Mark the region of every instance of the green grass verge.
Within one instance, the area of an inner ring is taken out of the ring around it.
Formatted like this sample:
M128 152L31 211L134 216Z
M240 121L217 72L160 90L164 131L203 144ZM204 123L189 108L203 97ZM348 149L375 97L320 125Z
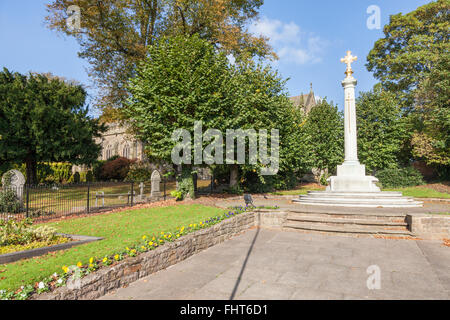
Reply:
M274 195L300 195L307 194L308 191L323 191L327 187L319 188L301 187L300 188L292 190L288 190L272 192L271 194Z
M63 266L76 265L79 261L86 265L91 257L100 259L106 256L125 251L126 246L132 246L139 242L143 235L151 237L158 234L162 231L167 232L173 231L178 227L186 226L192 223L197 223L208 218L223 214L227 210L199 205L181 205L168 207L131 210L115 213L74 219L46 224L56 228L58 232L72 234L101 237L106 239L65 250L52 253L38 257L0 266L0 290L14 290L25 284L32 284L56 272L61 274Z
M383 189L383 191L398 191L402 192L404 196L408 196L418 198L431 198L450 199L450 194L448 193L444 193L425 187L417 186L419 187L408 187L404 188L388 189Z

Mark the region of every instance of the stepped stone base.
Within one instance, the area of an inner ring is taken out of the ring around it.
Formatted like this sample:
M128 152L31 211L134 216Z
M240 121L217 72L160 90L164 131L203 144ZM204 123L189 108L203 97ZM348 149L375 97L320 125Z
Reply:
M306 195L301 195L299 199L292 201L306 205L327 206L356 207L360 207L375 208L379 207L394 208L401 208L422 207L424 202L416 201L411 197L404 197L401 192L333 192L327 191L323 192L317 191L311 191Z
M405 214L398 214L368 213L335 213L324 211L320 213L289 212L284 223L281 227L286 230L293 230L328 233L352 235L365 235L372 236L376 235L389 236L414 237L414 233L409 230Z

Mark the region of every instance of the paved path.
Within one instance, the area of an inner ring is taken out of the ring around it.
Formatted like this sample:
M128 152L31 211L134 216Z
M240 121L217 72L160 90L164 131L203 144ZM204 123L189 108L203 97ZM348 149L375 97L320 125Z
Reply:
M102 298L103 299L154 299L233 300L246 299L253 300L264 299L268 300L291 299L297 300L308 299L450 299L450 248L443 246L442 242L359 238L258 229L254 229L214 247L208 249L178 264L149 276ZM366 283L369 276L366 271L370 265L379 265L381 272L381 290L369 290Z

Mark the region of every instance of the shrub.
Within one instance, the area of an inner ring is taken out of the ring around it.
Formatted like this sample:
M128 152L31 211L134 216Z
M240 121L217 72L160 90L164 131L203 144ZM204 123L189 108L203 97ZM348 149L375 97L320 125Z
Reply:
M7 187L2 191L0 193L0 213L16 213L20 211L21 207L20 202L16 195L16 192L12 189Z
M94 175L92 171L90 170L89 169L86 173L86 182L93 182L94 180Z
M35 241L51 241L57 238L56 229L52 227L46 226L40 226L36 228L32 228L32 220L28 218L21 221L17 221L13 219L6 221L0 221L0 246L13 245L25 245L31 243Z
M125 179L127 181L143 182L152 180L151 179L151 174L152 174L151 170L147 164L141 161L138 162L130 164L130 168L128 173Z
M80 173L79 172L75 172L70 178L68 181L68 183L80 183L81 179Z
M102 166L108 161L102 160L97 160L92 166L92 172L96 181L101 181L101 170Z
M195 199L195 195L193 177L194 171L190 170L192 169L188 167L184 167L183 166L181 175L177 177L178 184L177 191L181 192L182 196L181 199L188 197L186 196L190 196L190 198Z
M420 172L412 167L408 167L404 168L387 168L380 171L376 173L376 176L379 180L383 188L395 188L408 187L420 185L424 184L423 176Z
M100 177L99 175L100 180L108 181L109 180L117 180L122 181L126 178L130 168L130 165L136 161L134 160L130 160L124 157L120 157L112 160L109 160L105 163L103 165L100 170Z

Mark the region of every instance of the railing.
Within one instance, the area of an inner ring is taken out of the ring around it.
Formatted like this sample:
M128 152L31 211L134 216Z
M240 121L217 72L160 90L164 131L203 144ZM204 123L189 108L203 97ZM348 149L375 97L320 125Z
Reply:
M139 203L158 200L167 200L167 193L162 190L169 191L171 182L168 187L165 181L161 183L161 197L156 199L150 199L150 192L151 183L149 182L143 185L133 182L101 182L46 186L48 185L39 185L35 186L25 185L19 188L11 187L7 188L16 195L16 203L13 201L5 201L9 206L0 207L0 219L7 220L12 218L17 219L31 218L35 221L43 221L62 217L75 214L87 214L120 207L132 206ZM5 193L6 189L0 192Z
M170 192L176 189L176 182L163 179L160 184L160 197L154 198L151 197L151 181L142 183L132 182L98 182L74 184L52 185L25 185L19 188L7 187L15 196L15 201L6 201L7 206L3 208L0 200L0 220L32 218L36 222L41 222L73 215L89 214L121 207L130 207L136 204L154 201L161 201L169 199ZM215 193L213 179L209 180L198 180L198 188L197 190L200 195ZM4 195L7 190L0 188L0 193Z

